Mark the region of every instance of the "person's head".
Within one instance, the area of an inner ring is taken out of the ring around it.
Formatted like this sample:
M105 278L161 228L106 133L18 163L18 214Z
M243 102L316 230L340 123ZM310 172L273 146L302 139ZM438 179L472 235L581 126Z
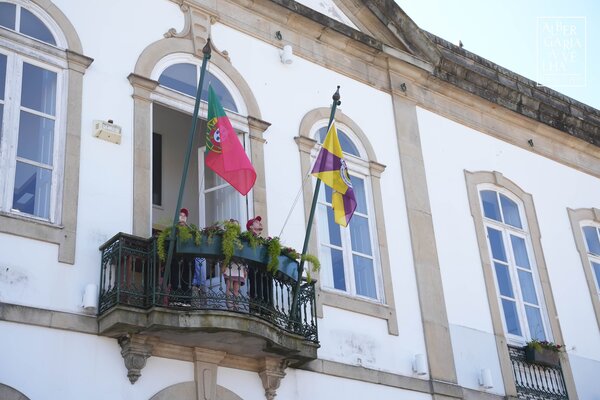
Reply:
M188 221L187 220L189 213L187 209L186 208L182 208L180 211L179 216L179 223L184 224Z
M260 216L256 216L256 217L249 220L247 222L246 226L247 230L258 236L262 233L263 228L262 223L262 219Z

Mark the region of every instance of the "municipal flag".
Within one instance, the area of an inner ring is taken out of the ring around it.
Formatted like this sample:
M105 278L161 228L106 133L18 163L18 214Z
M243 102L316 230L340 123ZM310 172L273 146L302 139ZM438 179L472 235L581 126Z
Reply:
M357 205L346 162L345 162L334 121L332 122L316 161L311 173L333 189L332 198L332 205L334 213L334 220L338 224L346 227L352 217Z

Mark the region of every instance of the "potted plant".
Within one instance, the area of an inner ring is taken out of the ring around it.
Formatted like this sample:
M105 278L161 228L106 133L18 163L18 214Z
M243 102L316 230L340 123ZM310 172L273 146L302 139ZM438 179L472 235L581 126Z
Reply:
M559 367L559 353L563 347L562 345L542 340L533 339L525 344L525 355L528 362L550 367Z

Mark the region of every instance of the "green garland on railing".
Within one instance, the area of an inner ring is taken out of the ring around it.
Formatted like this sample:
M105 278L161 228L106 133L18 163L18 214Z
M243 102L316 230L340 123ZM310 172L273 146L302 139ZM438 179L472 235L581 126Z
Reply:
M234 220L229 220L221 223L217 223L211 226L200 229L193 224L187 225L176 225L177 231L177 239L183 241L194 240L195 245L200 246L203 236L207 237L208 244L210 245L215 235L222 235L222 250L224 258L222 265L225 266L229 265L236 249L243 249L243 241L248 243L250 247L255 248L259 245L263 245L267 246L268 263L266 267L268 271L274 274L277 270L279 265L279 255L285 255L295 260L309 262L312 266L312 271L316 272L320 270L320 262L316 256L309 254L301 255L295 250L289 247L282 247L279 237L270 237L266 239L255 235L248 231L242 232L239 223ZM167 256L165 244L169 237L171 232L172 227L167 227L157 236L157 254L159 259L164 262ZM306 268L307 280L311 282L311 270Z
M278 237L267 238L267 251L269 259L267 266L267 271L274 273L277 269L279 264L279 260L278 258L281 253L282 246Z
M222 269L225 269L229 264L234 253L235 248L242 249L243 245L240 239L241 230L240 226L238 222L234 220L224 221L224 230L222 238L222 248L224 259L222 265Z
M301 261L309 262L312 266L312 270L317 273L320 269L320 262L317 257L311 254L305 254L301 256ZM307 280L309 283L312 281L311 272L307 267L306 272L307 276Z

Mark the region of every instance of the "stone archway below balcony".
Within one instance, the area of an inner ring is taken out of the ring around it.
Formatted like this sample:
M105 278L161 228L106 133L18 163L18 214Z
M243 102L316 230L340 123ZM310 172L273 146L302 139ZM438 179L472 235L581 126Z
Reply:
M191 381L187 382L179 383L168 387L162 390L150 398L149 400L169 400L173 399L184 400L196 400L201 398L197 396L196 383ZM242 398L233 392L221 386L217 386L216 391L216 400L243 400Z

